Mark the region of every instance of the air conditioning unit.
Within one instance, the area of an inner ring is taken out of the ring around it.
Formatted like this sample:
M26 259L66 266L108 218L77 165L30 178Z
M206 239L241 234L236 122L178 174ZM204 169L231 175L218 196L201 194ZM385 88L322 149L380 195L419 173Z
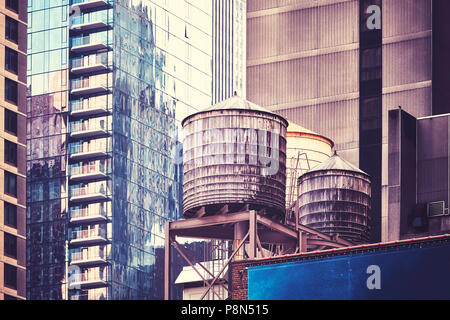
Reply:
M434 202L431 202L427 204L427 216L430 217L442 216L443 215L448 214L448 208L445 208L445 202L443 201L438 201Z

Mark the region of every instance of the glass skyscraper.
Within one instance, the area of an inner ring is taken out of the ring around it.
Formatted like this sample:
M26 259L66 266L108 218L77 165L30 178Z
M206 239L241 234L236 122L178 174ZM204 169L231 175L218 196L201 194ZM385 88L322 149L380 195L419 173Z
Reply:
M180 121L189 114L212 103L212 70L212 4L210 0L133 0L34 0L28 2L27 186L27 299L163 299L162 274L164 237L164 222L181 217L181 166L172 158L179 136Z
M212 37L213 41L212 50L212 74L213 80L212 99L212 105L231 97L235 92L242 98L246 98L246 88L245 84L246 74L246 0L212 0L212 20L213 24L212 31Z

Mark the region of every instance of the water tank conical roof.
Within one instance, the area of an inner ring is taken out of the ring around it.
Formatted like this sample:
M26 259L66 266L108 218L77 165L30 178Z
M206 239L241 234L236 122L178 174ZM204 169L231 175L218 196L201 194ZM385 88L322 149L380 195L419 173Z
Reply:
M312 172L321 171L336 170L347 171L351 171L366 175L368 176L368 174L361 170L359 168L342 158L335 152L334 154L325 161L309 170L308 173Z
M207 112L225 110L242 110L257 111L266 113L272 115L274 115L283 120L288 127L288 121L281 116L280 116L267 109L262 107L239 96L235 93L233 96L218 103L214 105L205 108L199 111L188 116L182 120L182 125L184 125L185 121L196 115Z

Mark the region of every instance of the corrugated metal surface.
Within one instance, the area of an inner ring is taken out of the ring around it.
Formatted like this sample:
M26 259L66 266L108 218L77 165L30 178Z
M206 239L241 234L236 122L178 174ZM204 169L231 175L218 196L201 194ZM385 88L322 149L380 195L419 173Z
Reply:
M359 120L358 101L356 98L351 100L347 100L294 108L275 111L289 120L314 131L321 135L328 137L332 137L336 150L340 150L353 149L358 147L359 132L357 124ZM352 161L353 164L357 165L359 164ZM327 122L322 120L327 118Z
M424 31L431 30L431 0L383 0L382 7L382 23L383 37L389 37Z
M419 82L431 79L431 37L427 37L417 39L393 43L383 45L383 87L388 87L401 85L411 83Z
M370 178L365 174L353 171L333 170L322 171L310 171L299 178L298 185L300 195L298 199L299 207L299 223L303 224L330 235L337 234L343 238L356 243L363 243L369 241L369 217L371 205L371 185Z
M249 100L254 102L263 106L270 106L278 104L298 102L304 100L356 92L358 91L358 50L353 50L329 54L260 65L247 68L247 96Z
M247 57L249 60L263 58L328 47L359 42L358 23L355 18L358 14L358 3L354 1L325 6L315 7L251 18L247 20Z
M215 214L224 204L236 208L242 208L244 204L249 204L251 208L257 210L265 208L268 215L284 217L285 205L286 159L286 132L287 122L279 116L258 110L234 109L227 109L210 110L189 117L183 123L187 135L184 144L183 167L184 172L183 183L183 212L186 217L192 217L200 208L204 207L208 214ZM271 157L269 164L264 165L261 155ZM272 131L280 133L272 135Z

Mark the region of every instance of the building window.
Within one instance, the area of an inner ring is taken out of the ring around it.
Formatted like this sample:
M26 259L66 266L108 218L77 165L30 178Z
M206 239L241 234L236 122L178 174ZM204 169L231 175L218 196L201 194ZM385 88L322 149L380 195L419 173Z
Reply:
M4 152L5 152L4 157L4 161L9 164L16 166L17 166L17 144L14 143L7 140L3 140L5 141L5 145Z
M4 293L4 298L5 302L7 300L18 300L18 298L5 294Z
M8 264L4 264L4 284L5 286L13 289L17 289L17 268Z
M17 113L7 109L5 109L5 122L4 126L6 131L17 136Z
M18 21L6 16L5 27L5 35L6 39L16 43L18 43Z
M10 227L17 228L17 207L14 205L7 202L4 202L4 223L5 225Z
M19 6L19 1L17 0L6 0L5 5L7 8L13 11L18 12Z
M17 51L11 49L7 47L5 47L5 69L16 74L18 73L18 55Z
M16 259L17 259L17 238L13 235L6 233L4 233L4 254L9 257Z
M17 196L17 176L7 171L5 171L4 174L4 191L9 195L11 195L15 197Z
M17 105L18 101L18 86L17 82L7 78L5 78L5 99Z

